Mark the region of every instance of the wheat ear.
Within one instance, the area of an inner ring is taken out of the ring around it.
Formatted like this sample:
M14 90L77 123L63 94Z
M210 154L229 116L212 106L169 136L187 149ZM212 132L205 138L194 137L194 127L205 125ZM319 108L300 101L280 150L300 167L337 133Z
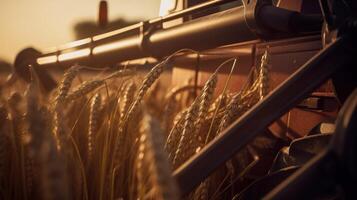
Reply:
M212 100L217 83L217 75L218 74L214 73L207 82L203 89L203 91L200 100L200 105L199 109L198 118L196 124L195 124L198 130L199 129L207 114Z
M216 86L217 82L217 73L215 72L209 79L206 83L203 89L202 94L198 97L196 99L190 107L186 115L183 130L181 136L173 161L174 167L176 167L183 163L186 160L196 152L196 148L200 146L200 142L198 136L199 131L205 118L208 111L209 106L213 96L214 90ZM191 134L190 136L187 134Z
M115 78L119 78L129 76L131 76L135 74L135 71L130 69L122 69L124 70L119 70L103 78L105 80L107 80Z
M185 120L185 116L187 115L188 109L186 109L177 114L176 118L175 116L174 124L166 140L164 148L169 155L169 159L172 163L173 161L177 147L180 141L181 134L183 129L183 127Z
M269 88L268 84L269 80L269 76L268 76L270 64L270 55L267 48L267 50L264 53L261 59L260 68L259 70L260 78L259 94L260 100L265 97L268 93Z
M100 79L95 79L90 81L86 81L84 82L66 96L66 101L72 101L79 98L84 96L89 93L101 86L106 82L106 80L116 77L120 77L129 76L133 74L133 71L131 70L120 70L104 78Z
M228 97L229 96L225 93L221 93L214 101L211 105L208 110L208 117L210 117L215 113L216 109L220 109L226 106L227 101Z
M124 119L125 115L127 112L130 106L130 105L133 101L135 93L136 87L136 85L132 82L130 82L125 88L123 96L123 102L120 111L121 119Z
M225 110L224 115L220 123L219 130L218 128L218 133L222 132L231 122L234 118L234 115L235 117L237 111L240 104L241 97L241 93L238 93L234 95L231 100L228 104Z
M176 96L181 93L187 91L189 91L197 89L202 89L202 86L197 86L197 87L193 85L185 85L183 86L174 88L168 92L166 96L165 97L165 106L162 117L162 125L165 129L163 130L168 131L169 131L169 129L172 125L172 119L176 109L177 99L176 101Z
M165 200L168 199L177 199L179 195L177 187L171 174L171 169L167 159L167 155L163 148L163 134L157 121L148 115L145 115L143 119L141 124L141 128L140 132L142 133L140 137L139 146L138 162L137 169L139 177L143 178L145 174L148 176L148 180L151 186L151 190L146 194L144 194L147 198L151 199L152 198ZM146 168L147 171L142 171Z
M77 65L74 65L66 71L60 84L59 87L57 96L55 98L55 108L57 111L58 107L58 104L63 104L65 100L70 88L73 81L81 67Z
M164 60L151 69L150 71L145 77L138 91L138 93L135 98L134 102L133 102L128 110L127 114L125 115L125 119L123 123L126 124L133 116L136 112L139 107L140 104L148 90L153 84L160 76L165 68L167 68L170 61L168 60Z
M103 85L106 82L102 79L98 79L100 80L96 80L86 81L84 82L80 85L72 92L69 93L66 99L66 101L72 101L79 98L84 96L97 88Z
M93 139L94 135L98 129L99 117L99 113L101 105L101 96L98 92L93 98L90 105L89 124L87 142L87 160L90 164L93 156Z

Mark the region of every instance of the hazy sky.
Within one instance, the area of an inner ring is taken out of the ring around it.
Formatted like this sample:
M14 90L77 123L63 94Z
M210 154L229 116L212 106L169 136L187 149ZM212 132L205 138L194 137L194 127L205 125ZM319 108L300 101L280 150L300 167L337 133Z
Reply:
M61 45L74 39L73 24L82 20L97 20L99 0L0 0L0 58L12 63L17 53L25 47L32 46L40 50L44 48ZM160 0L107 0L109 7L109 20L121 17L134 20L140 20L158 17Z

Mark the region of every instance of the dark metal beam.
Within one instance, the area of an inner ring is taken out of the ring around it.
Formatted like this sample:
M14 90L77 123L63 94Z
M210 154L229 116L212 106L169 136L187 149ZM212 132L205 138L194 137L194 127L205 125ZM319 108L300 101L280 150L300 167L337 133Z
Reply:
M357 162L356 157L357 149L356 144L357 140L357 136L356 132L357 128L357 89L355 89L346 101L340 111L335 124L336 128L333 136L328 147L323 151L307 162L307 163L272 190L263 198L266 200L272 200L287 199L291 200L306 199L314 199L320 195L329 191L337 185L344 189L344 198L349 199L356 199L356 193L355 189L357 185Z

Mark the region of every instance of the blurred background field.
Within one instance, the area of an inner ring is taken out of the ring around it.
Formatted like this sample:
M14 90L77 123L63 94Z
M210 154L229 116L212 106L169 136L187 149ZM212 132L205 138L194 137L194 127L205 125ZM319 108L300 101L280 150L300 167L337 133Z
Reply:
M12 63L17 53L26 47L33 46L41 50L45 50L50 47L56 46L97 33L106 31L118 28L144 20L157 17L159 13L160 0L142 0L138 1L124 0L108 0L109 10L109 16L108 17L109 23L106 29L99 30L97 24L99 0L63 0L59 1L37 0L0 0L0 22L1 26L0 37L0 71L4 71L4 67L1 63L1 61Z

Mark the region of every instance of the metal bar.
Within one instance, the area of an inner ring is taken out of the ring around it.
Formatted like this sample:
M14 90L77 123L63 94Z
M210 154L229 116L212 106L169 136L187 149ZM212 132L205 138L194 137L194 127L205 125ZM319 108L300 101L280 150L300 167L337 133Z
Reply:
M45 55L49 55L59 51L67 51L74 48L82 48L89 47L92 42L103 40L106 40L119 35L135 31L139 31L140 27L142 26L142 22L135 24L122 28L112 31L94 36L91 38L87 38L75 41L59 46L55 51L51 52L46 52ZM175 12L162 17L158 17L150 20L148 22L149 25L157 25L167 21L171 20L191 14L202 11L209 8L232 2L238 0L215 0L211 1L196 5L184 10Z
M296 36L306 31L302 30L296 31L291 29L292 24L288 23L290 18L296 19L296 13L275 7L271 5L259 5L263 9L256 9L252 6L248 8L241 6L189 21L173 27L164 29L157 25L164 21L189 14L214 6L233 1L231 0L216 0L218 1L208 2L168 16L133 25L128 27L82 40L65 46L69 47L45 54L36 60L39 65L44 67L54 65L67 66L77 62L85 64L90 63L94 65L110 65L122 61L151 56L160 58L168 55L181 48L189 48L197 50L203 50L229 44L248 41L256 39L261 36L256 34L255 30L251 30L251 25L255 23L255 18L261 14L246 16L247 9L252 9L254 10L249 12L261 12L262 16L259 20L263 25L260 34L265 32L262 30L269 29L262 37L267 38L276 32L280 38ZM318 23L314 28L307 30L309 33L320 30L321 23L314 18L304 17L303 23L308 19L313 19L313 24ZM282 23L273 23L269 16L267 17L272 9L277 17L287 19L280 22ZM293 20L297 24L301 22L298 20ZM249 25L246 23L249 17Z
M70 59L59 59L65 53L57 52L48 53L38 58L37 61L46 61L37 63L44 67L56 65L68 66L76 62L80 62L84 64L90 63L94 65L113 64L122 61L151 56L158 57L167 56L178 49L185 48L190 48L198 50L213 48L222 45L252 40L257 38L245 23L244 7L237 7L231 9L193 20L177 26L165 29L158 29L149 33L143 42L143 35L138 32L134 34L130 34L123 37L123 32L114 33L86 44L77 47L71 50L78 57L70 57ZM91 48L89 54L77 54L77 52L87 48ZM141 26L133 26L133 29L128 29L129 32ZM68 52L66 49L62 52ZM97 36L92 38L98 38Z
M109 66L123 61L147 57L161 58L167 56L180 49L185 48L195 49L199 51L214 48L220 46L234 43L245 42L262 38L266 39L275 34L274 29L278 35L280 39L284 37L292 37L301 36L302 33L290 32L291 23L285 23L296 14L292 12L277 8L270 4L262 3L258 0L253 0L246 6L237 7L186 22L180 25L164 29L161 27L153 24L182 15L223 3L231 0L220 1L210 4L204 4L188 10L177 13L160 20L154 20L151 22L144 22L121 29L70 43L64 46L59 50L36 56L23 56L30 49L25 49L18 53L15 60L14 67L16 72L22 79L27 80L29 76L28 65L32 65L38 68L61 67L65 68L76 63L100 67ZM267 31L265 31L271 20L269 17L263 17L259 20L260 12L269 14L263 10L274 9L277 16L283 16L288 19L276 24ZM293 23L300 23L298 19ZM313 31L308 34L315 34Z
M299 102L325 81L338 69L344 66L352 60L354 53L350 39L346 37L339 38L325 49L321 50L317 55L312 58L294 73L289 78L276 88L266 97L238 119L219 136L212 141L198 153L177 169L173 174L177 181L183 195L188 193L222 164L226 161L242 148L269 125Z
M113 42L118 41L117 43L112 44L112 47L116 45L120 48L127 47L129 52L131 50L128 46L120 46L120 39L122 42L122 44L130 44L130 42L137 47L140 46L140 30L145 22L141 22L120 29L97 35L90 38L87 38L72 42L62 45L54 51L50 52L46 52L43 56L41 56L38 64L43 66L50 65L61 63L67 64L66 63L58 59L57 55L61 54L61 52L67 52L71 50L90 48L103 44L107 44ZM147 26L156 27L154 26L160 25L165 22L171 20L191 14L199 12L212 7L232 2L238 0L215 0L196 5L184 10L180 11L161 17L160 17L147 21ZM145 57L137 53L142 49L135 49L137 54L130 54L133 55L138 55L133 58ZM90 58L86 55L84 59L75 59L81 61L87 60ZM134 35L137 40L131 40L130 37L126 38L131 35ZM108 56L104 59L106 59L112 56ZM99 59L94 59L96 62ZM122 62L123 60L117 60ZM93 63L93 59L90 59L91 60ZM94 53L92 51L91 55Z
M236 1L238 0L213 0L211 1L210 1L193 6L188 8L181 11L175 12L171 14L165 16L150 20L149 21L150 24L160 23L178 18L182 17L198 12L202 11L208 8L213 8L211 7L217 6L231 2Z

